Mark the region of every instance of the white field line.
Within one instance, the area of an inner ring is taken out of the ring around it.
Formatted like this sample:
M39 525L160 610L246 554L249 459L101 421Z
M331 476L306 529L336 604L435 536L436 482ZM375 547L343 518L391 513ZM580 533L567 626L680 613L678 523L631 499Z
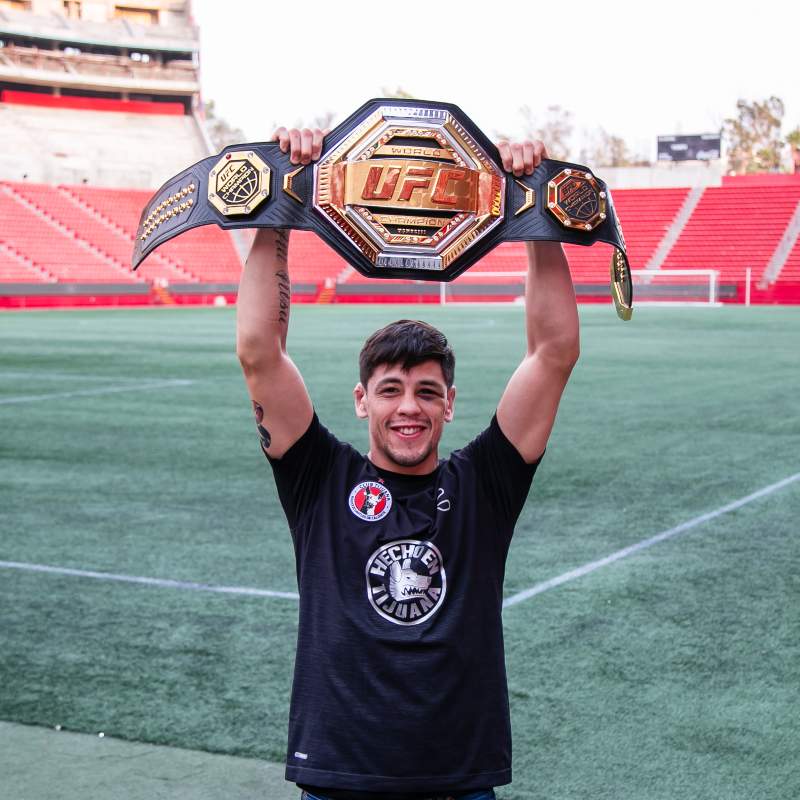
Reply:
M111 394L126 392L135 392L174 387L180 387L192 385L196 381L185 379L171 379L148 382L144 382L72 391L30 395L23 395L0 398L0 405L24 403L57 398L65 398Z
M505 599L503 603L504 608L515 605L551 589L574 580L661 542L676 536L773 493L800 479L800 473L796 473L753 493L652 536L615 552L601 559L588 563L517 593Z
M767 486L755 492L632 545L617 551L604 558L589 563L550 579L509 597L503 603L503 608L515 605L553 588L581 577L660 542L678 535L775 492L800 479L800 473L796 473L782 480ZM240 595L298 600L300 595L294 593L235 586L220 586L200 583L82 570L23 562L0 561L0 569L14 569L147 585L159 587Z
M67 373L48 371L10 371L4 370L0 372L0 380L9 379L24 379L28 378L38 380L57 380L103 381L117 383L142 381L142 377L136 377L112 375L91 375L76 373Z
M192 582L92 571L21 562L0 561L0 568L13 569L32 572L40 572L54 574L147 585L163 588L172 588L188 590L261 597L269 597L298 600L300 595L290 592L284 592L237 586L221 586Z

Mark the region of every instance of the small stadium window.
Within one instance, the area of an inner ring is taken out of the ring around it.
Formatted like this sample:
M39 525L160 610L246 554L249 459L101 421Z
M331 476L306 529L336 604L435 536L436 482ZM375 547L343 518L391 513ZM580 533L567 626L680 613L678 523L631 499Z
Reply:
M128 20L128 21L145 25L158 25L158 11L154 9L148 9L125 6L114 6L114 17Z
M31 0L0 0L0 8L6 8L21 11L31 11Z
M65 14L68 18L76 19L80 19L82 15L81 12L81 0L63 0L63 6Z

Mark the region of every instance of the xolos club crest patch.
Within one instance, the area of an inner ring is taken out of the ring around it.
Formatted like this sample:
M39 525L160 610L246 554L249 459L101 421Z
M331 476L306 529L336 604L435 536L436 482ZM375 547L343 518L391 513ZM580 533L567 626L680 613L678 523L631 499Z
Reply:
M440 551L431 542L415 540L398 540L382 546L369 557L366 569L367 593L370 604L381 617L399 625L416 625L431 617L443 603L446 589L446 575Z
M388 489L379 482L366 481L356 485L350 494L348 504L353 514L363 520L373 522L383 519L390 511L392 503L392 498Z

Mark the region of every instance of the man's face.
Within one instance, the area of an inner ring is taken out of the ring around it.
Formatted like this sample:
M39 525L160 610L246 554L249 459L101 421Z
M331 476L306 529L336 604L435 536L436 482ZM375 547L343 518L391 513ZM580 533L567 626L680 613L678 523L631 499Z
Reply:
M376 466L392 471L413 474L425 474L434 470L438 461L438 446L445 422L450 422L453 418L455 387L447 388L439 361L430 360L405 371L398 365L379 365L369 379L366 389L359 383L354 390L356 415L369 421L370 450L369 458Z

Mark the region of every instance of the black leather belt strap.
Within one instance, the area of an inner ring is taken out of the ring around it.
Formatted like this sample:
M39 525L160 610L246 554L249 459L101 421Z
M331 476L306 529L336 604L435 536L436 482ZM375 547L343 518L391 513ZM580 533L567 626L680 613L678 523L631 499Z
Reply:
M342 232L351 224L347 218L332 218L321 210L319 200L330 172L319 171L329 154L335 155L377 104L391 104L394 111L409 106L454 109L468 125L474 125L454 106L416 101L378 100L369 102L324 139L321 161L307 166L293 165L275 142L234 145L191 166L165 183L153 196L141 215L133 256L134 269L158 246L187 230L212 223L226 229L269 227L312 230L366 277L451 281L502 241L557 241L584 246L602 241L615 247L611 267L611 290L620 317L630 319L632 300L630 273L622 231L607 186L582 165L544 159L531 176L516 177L499 169L502 206L494 211L503 219L462 248L460 255L445 268L424 258L391 257L378 264L362 246L359 250ZM406 161L372 160L360 167L362 176L372 163L378 171L368 197L384 198L397 183L396 195L402 197L402 180L406 180L406 200L422 187L430 186L427 198L438 199L434 188L435 177L440 209L445 202L454 204L459 183L485 181L486 177L445 160L446 152L432 148L419 148L429 160ZM372 208L358 212L370 219L436 224L437 204L431 201L428 208ZM468 131L495 165L501 164L497 148L475 128ZM391 230L418 232L422 229L395 227ZM393 183L381 174L383 163ZM409 169L408 165L425 164L424 168Z
M137 231L133 260L134 270L156 248L183 232L199 226L215 224L224 229L233 229L266 227L317 230L310 200L313 196L313 166L305 167L293 177L291 189L300 201L282 190L283 180L287 174L297 171L298 165L290 164L289 155L282 153L276 142L244 144L228 147L219 154L203 159L167 181L152 197L142 213ZM270 175L267 180L268 197L250 213L228 217L208 200L208 187L211 170L224 156L232 152L253 153L269 167Z

